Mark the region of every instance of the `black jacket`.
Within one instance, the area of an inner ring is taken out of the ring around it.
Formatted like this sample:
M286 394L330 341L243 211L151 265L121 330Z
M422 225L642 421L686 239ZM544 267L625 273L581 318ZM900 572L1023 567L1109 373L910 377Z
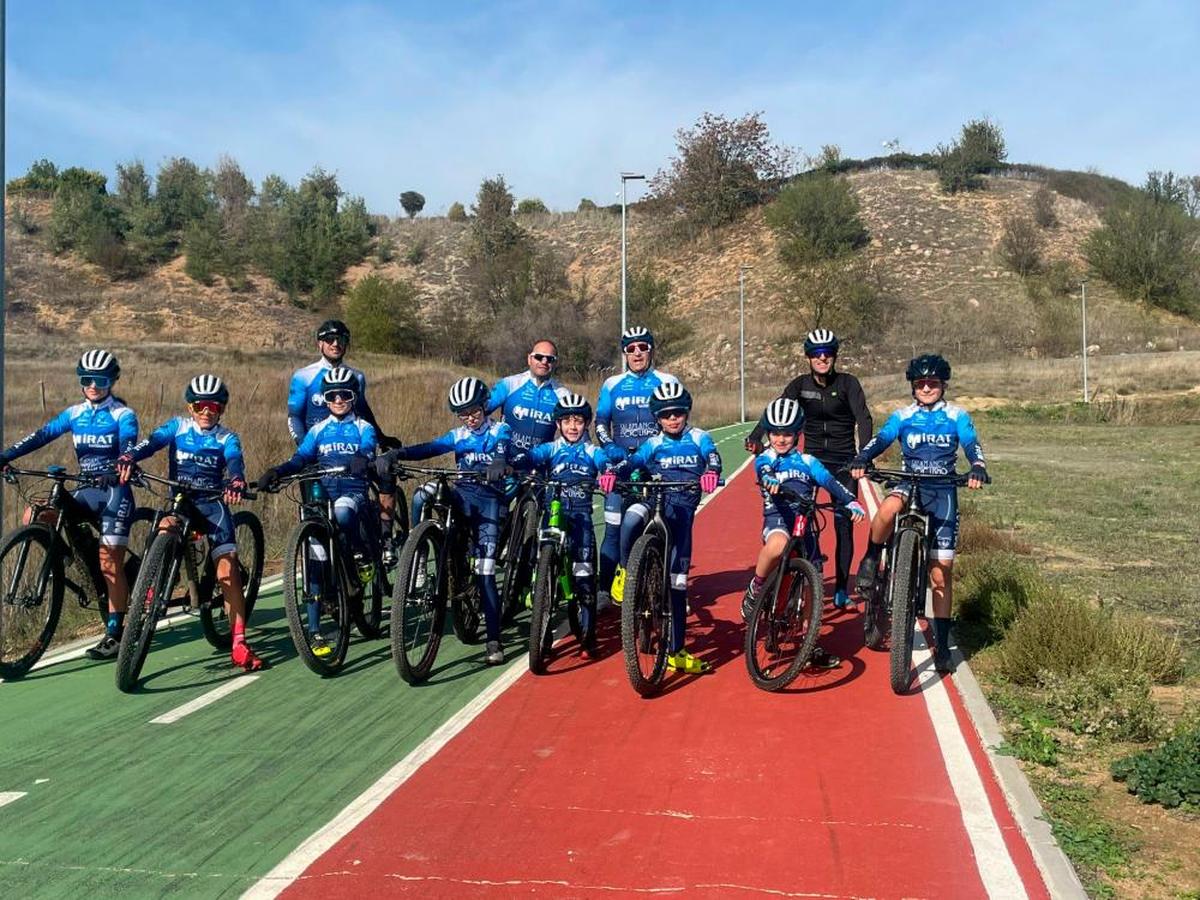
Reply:
M836 371L829 383L822 388L809 372L790 381L780 396L799 400L805 417L804 424L805 451L819 458L826 456L850 458L872 438L873 422L861 384L855 376ZM764 431L761 420L748 437L756 443L763 443ZM857 448L855 441L856 426L858 435Z

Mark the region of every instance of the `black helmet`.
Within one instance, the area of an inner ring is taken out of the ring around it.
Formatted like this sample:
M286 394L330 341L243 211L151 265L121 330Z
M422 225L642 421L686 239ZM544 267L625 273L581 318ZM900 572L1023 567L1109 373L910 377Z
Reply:
M628 347L631 343L640 342L645 342L653 349L655 345L655 340L652 332L647 328L640 326L633 326L626 329L621 336L621 349L623 350Z
M826 350L836 357L840 345L840 341L833 332L827 329L814 329L807 334L804 341L804 351L806 356L811 356L819 350Z
M107 377L112 381L118 380L120 373L120 368L115 356L108 351L101 349L94 349L83 353L77 364L76 371L78 377L91 376Z
M678 382L664 382L656 387L649 401L649 407L652 414L656 419L666 412L676 410L688 412L692 409L692 398L689 392Z
M195 377L191 380L184 392L185 400L189 405L203 399L219 403L223 406L228 403L229 393L227 388L218 376L210 374L203 374Z
M951 366L940 354L923 354L912 359L909 363L906 370L906 378L910 383L922 378L936 378L947 383L951 377Z
M451 411L455 413L461 413L478 406L485 406L489 397L489 389L480 379L469 376L458 380L451 387L448 394L448 404Z
M322 323L318 328L316 332L316 336L318 340L334 337L341 337L347 345L350 339L350 331L347 325L343 321L335 319L329 319Z
M584 422L590 424L594 415L590 403L581 395L572 393L564 396L560 396L552 413L554 421L557 422L569 415L583 416Z
M785 432L796 434L802 430L804 418L800 402L792 398L780 397L770 403L765 409L760 422L762 429L768 432Z

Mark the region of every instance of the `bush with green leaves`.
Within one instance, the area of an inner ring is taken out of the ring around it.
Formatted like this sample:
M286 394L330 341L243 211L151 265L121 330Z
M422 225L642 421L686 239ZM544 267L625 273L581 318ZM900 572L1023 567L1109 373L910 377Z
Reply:
M7 185L7 194L29 193L35 193L52 194L57 188L59 183L59 174L56 164L46 159L40 159L31 164L26 174L18 178L11 179Z
M517 204L516 211L517 215L528 215L549 213L549 209L541 199L536 198L524 198Z
M1178 729L1176 734L1159 747L1125 757L1114 762L1110 768L1113 778L1126 784L1127 789L1145 803L1158 803L1167 808L1187 807L1200 812L1200 720L1188 722Z
M628 273L627 292L627 319L629 323L648 327L655 336L656 352L663 356L677 351L692 333L691 326L674 311L671 302L671 281L665 276L658 276L650 265L639 267Z
M400 196L400 202L403 209L410 219L416 216L425 206L425 197L421 194L415 191L410 190L403 192Z
M798 179L783 189L765 211L764 218L776 234L780 260L791 270L844 256L867 244L871 238L859 215L859 204L846 179L822 173L816 176Z
M1085 671L1064 675L1044 671L1039 677L1039 685L1043 692L1045 704L1061 725L1074 733L1111 741L1150 741L1159 735L1161 727L1161 716L1151 697L1151 681L1145 673L1118 669L1103 664Z
M1007 553L986 553L965 555L955 581L954 597L957 635L969 647L976 649L998 642L1021 613L1043 590L1044 583L1033 561Z
M950 146L939 146L936 153L939 182L944 192L951 193L980 189L984 183L981 176L1001 169L1007 153L1003 135L998 124L986 118L968 121L962 127L959 138Z
M418 266L424 261L427 255L428 247L427 241L423 237L416 239L405 255L405 261L412 266Z
M1039 227L1046 228L1055 228L1059 223L1056 210L1054 191L1043 185L1036 190L1032 198L1033 214L1034 220Z
M1013 272L1023 277L1031 275L1039 271L1042 265L1043 241L1039 228L1032 219L1019 215L1014 215L1005 220L998 248L999 254L1005 265Z
M463 222L467 221L467 214L463 204L457 201L451 204L447 212L447 218L453 222Z
M347 324L354 336L355 347L365 351L401 354L411 354L420 351L426 335L420 317L420 302L415 288L409 282L392 280L376 274L370 274L360 280L347 291L344 312Z
M578 212L593 212L598 209L597 205L590 198L582 198L579 203L577 209Z

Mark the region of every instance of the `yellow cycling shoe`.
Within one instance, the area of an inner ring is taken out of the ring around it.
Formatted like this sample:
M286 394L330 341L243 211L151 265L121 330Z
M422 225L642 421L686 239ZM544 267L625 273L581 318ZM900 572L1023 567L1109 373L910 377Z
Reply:
M626 572L622 566L618 565L615 571L610 592L613 603L618 605L622 603Z
M681 650L676 653L667 656L667 666L673 670L683 672L687 674L703 674L712 671L711 663L694 656L685 650Z
M333 653L333 648L320 633L310 635L309 640L309 646L313 656L320 658L327 657Z

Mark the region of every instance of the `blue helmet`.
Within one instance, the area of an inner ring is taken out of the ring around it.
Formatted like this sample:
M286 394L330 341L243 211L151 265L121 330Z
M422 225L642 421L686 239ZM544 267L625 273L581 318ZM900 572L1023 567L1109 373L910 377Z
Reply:
M77 377L94 376L106 377L113 381L118 380L120 373L120 368L116 357L108 351L101 349L94 349L84 353L78 361L76 369Z
M804 419L802 408L798 400L784 397L780 397L770 403L764 410L760 423L763 430L767 432L784 432L797 434L802 430Z
M910 383L922 378L936 378L947 383L951 377L951 366L940 354L923 354L912 359L909 363L906 370L906 378Z
M653 349L655 345L655 340L652 332L647 328L640 326L633 326L626 329L621 336L621 349L623 350L633 343L638 342L645 342Z
M664 382L656 387L649 401L649 407L652 414L656 419L666 412L680 410L686 413L692 409L692 398L689 392L678 382Z
M585 422L590 424L593 417L592 407L586 398L578 394L569 394L559 398L552 413L553 418L556 423L568 415L575 415L582 416Z
M807 334L804 341L804 351L806 356L811 356L819 350L828 351L831 355L836 356L841 342L832 331L827 329L814 329Z

